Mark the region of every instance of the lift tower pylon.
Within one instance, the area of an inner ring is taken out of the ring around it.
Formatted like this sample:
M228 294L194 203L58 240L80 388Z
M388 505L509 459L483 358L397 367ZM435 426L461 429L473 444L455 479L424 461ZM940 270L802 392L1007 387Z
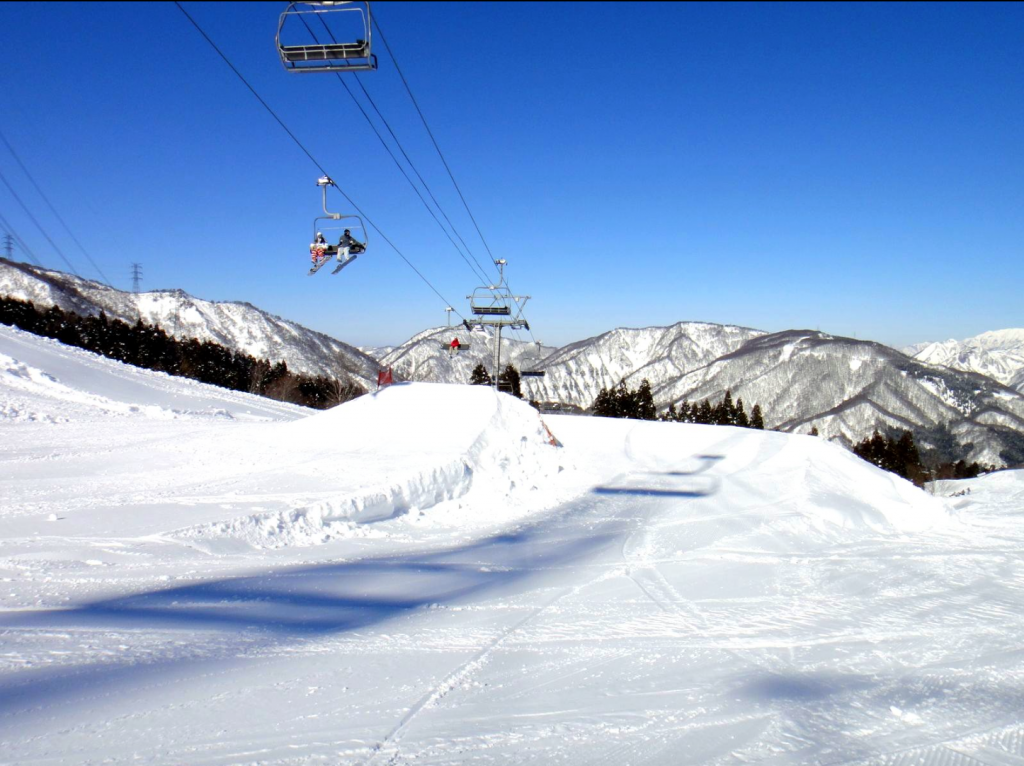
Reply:
M495 331L494 340L492 386L497 390L500 371L501 330L506 327L513 329L530 329L523 313L526 303L531 296L514 296L505 281L504 268L507 262L504 258L493 261L499 270L499 281L497 285L479 287L467 298L470 302L470 309L473 319L463 319L463 325L470 331L475 327L493 327Z

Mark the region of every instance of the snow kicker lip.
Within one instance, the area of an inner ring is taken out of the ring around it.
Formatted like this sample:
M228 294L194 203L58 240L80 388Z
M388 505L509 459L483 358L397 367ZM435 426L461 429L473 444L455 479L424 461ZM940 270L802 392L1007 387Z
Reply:
M472 485L473 469L463 460L456 461L421 472L389 487L328 498L285 510L256 513L182 529L172 533L171 537L192 545L216 547L218 541L248 544L253 547L270 549L317 545L353 535L358 527L398 517L414 510L423 510L445 501L456 499L467 493Z

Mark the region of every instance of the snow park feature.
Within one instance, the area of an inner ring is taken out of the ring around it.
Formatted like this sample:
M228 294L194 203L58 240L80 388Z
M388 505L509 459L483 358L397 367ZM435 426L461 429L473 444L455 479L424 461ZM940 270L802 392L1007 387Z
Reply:
M1024 534L1020 522L1024 471L1011 471L919 489L816 437L726 427L549 415L488 387L400 382L321 413L131 367L4 326L0 331L0 761L13 763L366 764L403 763L894 764L1015 763L1024 758L1020 638L1024 629Z

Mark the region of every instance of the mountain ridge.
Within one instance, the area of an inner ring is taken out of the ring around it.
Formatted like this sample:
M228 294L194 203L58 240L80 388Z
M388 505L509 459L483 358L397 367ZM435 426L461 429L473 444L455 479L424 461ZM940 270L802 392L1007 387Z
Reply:
M378 362L353 346L263 310L245 301L204 301L178 289L129 293L89 280L0 258L0 294L27 301L44 308L54 306L83 315L97 315L102 311L109 317L132 323L138 320L159 327L175 338L214 342L257 358L275 362L284 361L293 372L315 376L322 375L354 382L369 391L376 385Z
M684 400L721 399L727 391L750 407L759 403L768 428L789 432L812 431L850 446L879 429L909 429L920 435L926 448L994 465L1024 463L1024 396L1011 386L982 373L927 361L921 349L914 358L880 343L830 335L816 330L789 330L773 333L735 325L691 321L646 328L618 328L556 348L503 335L499 366L543 371L543 377L522 378L523 396L552 408L587 410L602 390L624 385L635 388L648 379L659 411ZM213 340L256 357L286 362L293 371L350 379L371 390L380 368L392 368L396 380L466 384L477 364L493 367L493 328L429 327L375 359L352 346L263 311L246 302L208 303L179 290L126 293L87 280L0 259L0 293L85 314L105 313L129 321L141 318L174 336ZM992 347L1013 346L1016 331L995 331L982 340ZM450 342L457 337L461 348L452 353Z

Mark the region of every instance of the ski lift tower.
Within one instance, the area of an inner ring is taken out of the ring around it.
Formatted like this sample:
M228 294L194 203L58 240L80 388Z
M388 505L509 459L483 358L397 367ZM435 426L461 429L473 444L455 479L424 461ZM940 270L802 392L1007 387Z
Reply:
M523 315L523 311L530 296L516 296L511 293L504 276L505 259L496 259L494 262L499 271L499 281L497 285L478 287L468 298L473 319L464 319L463 324L469 332L475 327L493 327L495 331L493 359L494 371L492 378L493 387L497 390L500 373L500 352L501 330L506 327L513 329L530 329L528 323Z

